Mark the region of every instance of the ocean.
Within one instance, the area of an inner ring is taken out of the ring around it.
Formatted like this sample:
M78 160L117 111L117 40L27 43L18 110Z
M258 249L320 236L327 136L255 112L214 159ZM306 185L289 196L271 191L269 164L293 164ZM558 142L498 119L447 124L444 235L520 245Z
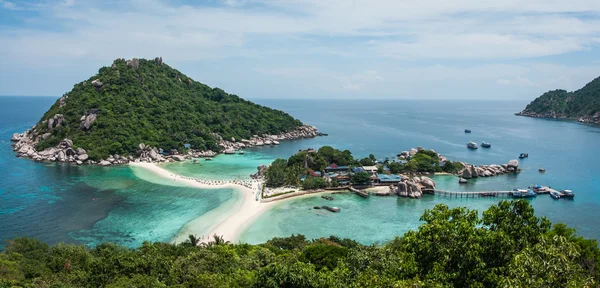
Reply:
M351 150L355 157L364 157L372 153L379 159L392 158L401 151L419 146L437 151L452 160L480 164L503 164L523 153L529 153L529 158L520 160L521 174L475 179L464 185L459 185L455 176L434 176L438 188L457 191L470 191L521 188L536 184L547 185L557 189L572 189L577 195L574 200L554 200L544 194L530 200L538 216L545 216L554 222L562 222L576 228L580 234L590 238L600 239L600 167L600 153L596 152L600 138L600 128L567 121L526 118L512 115L524 108L528 101L404 100L301 100L263 99L255 102L285 111L304 122L316 126L329 136L285 142L278 146L248 149L245 155L221 155L210 161L171 163L163 167L181 175L217 179L246 178L261 164L267 164L277 158L286 158L301 149L316 148L326 145ZM49 243L68 242L92 245L108 241L132 247L138 246L144 241L169 241L184 224L214 209L240 200L231 189L206 190L170 186L169 182L127 167L101 167L42 164L14 157L9 140L12 133L24 131L38 120L56 99L51 97L7 97L0 97L0 233L4 240L20 236L33 236ZM428 195L416 200L393 197L372 197L364 199L350 195L335 195L335 201L328 203L341 208L342 212L333 214L311 209L324 200L317 196L283 202L261 216L242 234L241 241L258 244L276 236L303 234L310 238L325 237L331 235L352 238L366 244L386 241L417 227L422 211L442 202L453 207L463 206L481 211L500 200L492 198L459 199ZM467 141L489 141L493 146L489 149L467 150ZM472 129L472 134L465 134L463 129ZM545 168L547 172L539 173L538 168Z

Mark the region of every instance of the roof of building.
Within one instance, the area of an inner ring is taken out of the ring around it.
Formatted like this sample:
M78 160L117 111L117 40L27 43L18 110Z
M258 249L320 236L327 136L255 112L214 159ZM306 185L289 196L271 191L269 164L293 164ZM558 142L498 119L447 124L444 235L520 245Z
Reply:
M346 170L350 168L347 166L338 166L334 164L331 165L326 167L325 169L328 170L332 170L336 169L341 170ZM331 166L336 166L334 167Z
M391 175L383 174L379 174L378 177L379 181L382 182L397 182L402 180L402 177L398 175Z
M365 171L362 167L355 167L351 169L353 170L352 171L355 173L356 173L360 172Z
M362 168L366 171L376 171L378 170L377 166L362 166Z

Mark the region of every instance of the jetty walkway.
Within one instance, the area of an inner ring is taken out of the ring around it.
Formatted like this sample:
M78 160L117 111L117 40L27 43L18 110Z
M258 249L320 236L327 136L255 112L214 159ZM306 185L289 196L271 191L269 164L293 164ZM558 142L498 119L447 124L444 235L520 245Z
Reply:
M433 194L447 197L464 198L488 197L511 197L513 192L512 190L487 191L465 192L453 191L437 190L433 190Z

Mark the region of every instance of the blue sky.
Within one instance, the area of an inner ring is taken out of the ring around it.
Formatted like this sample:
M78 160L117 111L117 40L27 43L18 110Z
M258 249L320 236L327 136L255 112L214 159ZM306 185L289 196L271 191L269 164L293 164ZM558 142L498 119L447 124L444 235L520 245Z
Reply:
M320 1L298 0L251 0L171 1L149 0L96 1L92 0L32 1L0 0L0 95L40 95L59 96L71 89L74 84L88 78L117 58L151 58L162 56L165 62L196 80L246 98L321 98L452 99L533 99L545 91L560 88L570 90L576 89L600 75L600 1L596 0L509 0L497 1L463 0L408 1L398 0L336 0Z

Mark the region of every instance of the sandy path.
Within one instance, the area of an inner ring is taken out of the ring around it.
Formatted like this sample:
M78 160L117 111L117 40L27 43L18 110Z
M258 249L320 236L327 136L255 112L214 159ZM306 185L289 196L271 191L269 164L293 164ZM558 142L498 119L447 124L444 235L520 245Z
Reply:
M129 165L143 168L167 179L172 179L179 183L183 183L191 187L206 189L233 188L237 193L241 193L241 200L224 207L219 207L199 217L189 222L183 227L179 231L172 241L179 243L185 241L189 234L194 234L199 237L203 236L202 242L210 241L210 235L217 235L222 236L225 240L233 242L238 240L240 235L255 218L275 204L274 202L266 203L262 203L256 200L256 183L254 190L240 185L229 183L218 185L210 185L198 182L188 177L178 175L159 166L153 163L130 163ZM216 222L208 224L208 233L206 233L207 221L211 221Z

